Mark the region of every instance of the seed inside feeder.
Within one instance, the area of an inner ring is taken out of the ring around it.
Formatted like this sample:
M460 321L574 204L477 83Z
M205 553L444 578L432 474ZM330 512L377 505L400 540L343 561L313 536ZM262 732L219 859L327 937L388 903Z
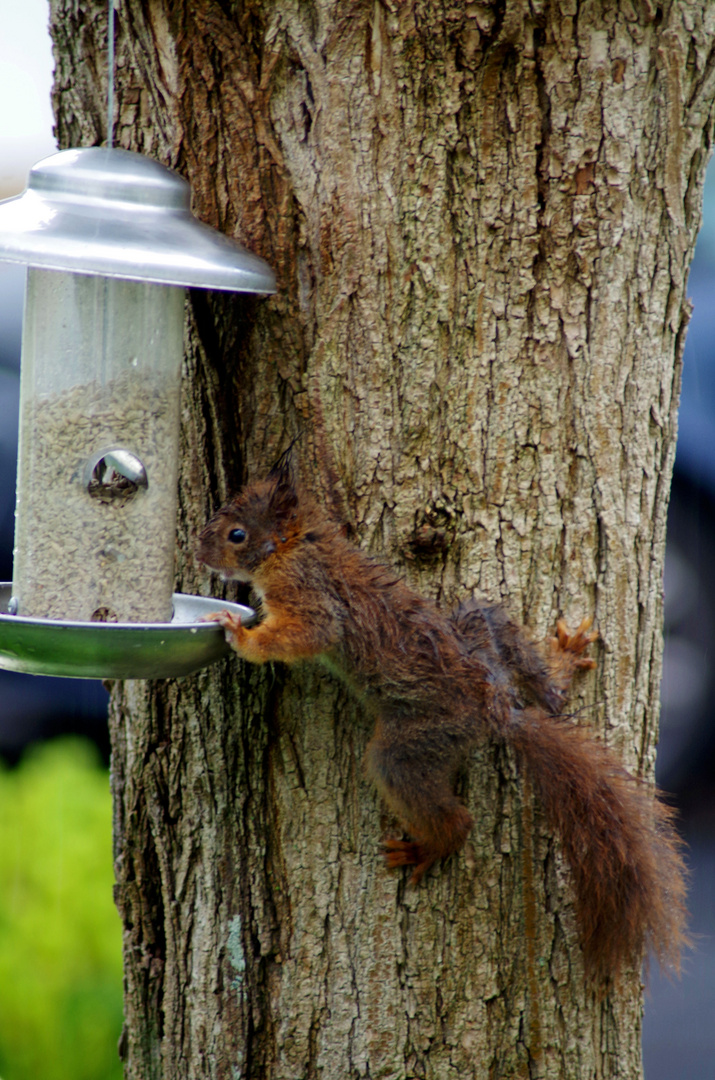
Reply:
M38 316L25 331L17 512L13 589L20 615L74 621L158 622L171 620L174 568L183 290L46 271L30 271L29 288L43 293L41 304L35 294L33 311L68 310L86 328L78 349L75 331L71 353L55 321Z

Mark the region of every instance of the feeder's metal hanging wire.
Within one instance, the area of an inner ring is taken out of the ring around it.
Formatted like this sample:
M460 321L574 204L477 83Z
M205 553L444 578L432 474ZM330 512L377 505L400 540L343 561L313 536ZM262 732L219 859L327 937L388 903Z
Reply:
M106 146L111 149L113 145L114 84L115 52L115 30L114 26L115 20L114 15L118 0L108 0L108 75L107 80L108 84L107 99L107 129Z

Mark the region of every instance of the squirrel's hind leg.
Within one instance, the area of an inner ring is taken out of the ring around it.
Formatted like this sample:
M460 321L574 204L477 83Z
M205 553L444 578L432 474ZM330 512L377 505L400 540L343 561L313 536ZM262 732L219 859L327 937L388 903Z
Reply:
M464 843L473 823L471 815L453 791L455 770L429 739L414 738L411 742L389 740L379 729L368 746L366 757L367 772L388 806L401 822L412 840L388 839L383 843L387 867L413 866L412 883L418 883L427 869L436 861L457 851Z

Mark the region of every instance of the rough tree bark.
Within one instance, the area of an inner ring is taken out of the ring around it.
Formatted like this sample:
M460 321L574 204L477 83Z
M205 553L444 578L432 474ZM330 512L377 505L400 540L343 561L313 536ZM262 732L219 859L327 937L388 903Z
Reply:
M189 592L217 588L195 563L193 538L209 514L246 477L263 472L297 433L302 474L366 549L384 554L409 580L447 605L474 591L503 601L541 637L559 616L596 615L598 671L581 682L578 723L591 725L641 774L653 776L661 651L661 575L682 347L687 319L685 288L713 129L715 7L706 0L197 0L121 0L118 16L116 142L178 168L192 183L196 213L266 257L278 271L279 293L267 302L193 293L188 309L177 585ZM116 686L111 711L117 898L125 939L126 1029L122 1044L129 1078L569 1077L636 1077L640 1068L640 972L601 995L585 990L567 871L514 762L487 744L473 755L462 788L477 822L465 850L414 889L381 866L377 844L389 822L360 774L368 723L342 689L317 670L251 669L232 659L185 681ZM105 0L52 0L59 145L92 145L105 140Z

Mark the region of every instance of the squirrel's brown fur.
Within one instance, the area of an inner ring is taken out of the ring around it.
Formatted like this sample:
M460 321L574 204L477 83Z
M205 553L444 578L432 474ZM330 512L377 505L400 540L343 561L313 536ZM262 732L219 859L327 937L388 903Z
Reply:
M638 963L645 947L652 947L661 961L676 961L684 940L684 873L679 841L671 823L671 813L645 783L633 779L610 751L560 714L574 671L594 665L582 654L594 638L586 619L573 635L561 622L543 653L500 608L469 601L450 616L412 590L388 568L351 545L308 494L293 484L285 467L249 486L212 518L200 537L199 559L226 578L249 582L262 600L263 621L249 629L227 611L216 615L238 655L253 662L318 659L351 686L377 720L367 751L367 772L411 838L385 842L387 864L411 866L415 883L435 861L461 848L472 826L471 816L454 791L455 777L483 732L513 748L521 767L527 769L550 826L557 831L573 875L578 923L587 967L596 976L615 974L624 962Z

